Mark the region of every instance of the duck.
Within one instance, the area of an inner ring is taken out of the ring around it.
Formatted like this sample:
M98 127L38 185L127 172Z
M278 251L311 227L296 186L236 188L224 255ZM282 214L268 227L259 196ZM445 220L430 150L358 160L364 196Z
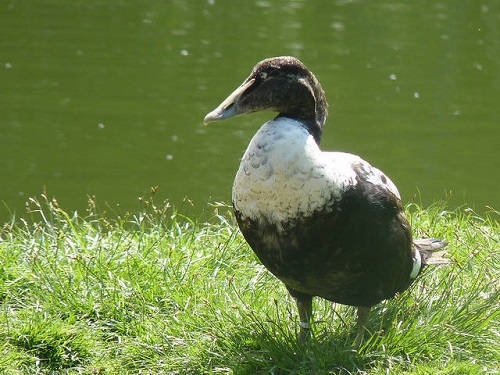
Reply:
M313 297L319 297L337 303L357 307L357 330L354 344L357 348L363 341L371 308L382 301L392 298L406 290L428 264L449 263L440 250L447 245L446 241L433 238L413 239L410 225L406 217L400 194L396 186L387 175L357 155L336 151L321 151L320 143L328 112L328 106L324 90L315 75L297 58L290 56L265 58L254 66L248 78L203 119L205 124L256 111L272 111L278 113L275 117L263 124L251 140L242 158L234 180L232 191L232 205L238 226L244 238L262 264L278 279L282 282L296 303L299 319L299 340L310 338Z

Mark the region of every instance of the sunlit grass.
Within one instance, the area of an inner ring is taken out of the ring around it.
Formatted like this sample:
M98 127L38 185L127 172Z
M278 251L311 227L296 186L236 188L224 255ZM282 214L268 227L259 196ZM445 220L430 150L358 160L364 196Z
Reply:
M208 222L199 222L181 215L168 205L145 201L139 213L111 220L96 212L95 202L91 200L85 218L66 212L55 201L43 197L29 201L32 213L27 220L14 219L0 231L0 373L19 374L81 373L86 374L200 374L204 373L335 374L473 374L498 373L499 354L499 238L498 211L481 218L470 210L447 211L439 206L423 209L411 204L407 209L416 234L448 239L452 265L429 268L409 290L396 298L379 304L371 315L368 328L373 332L358 351L352 350L355 320L354 309L316 299L312 341L300 346L296 340L297 320L294 304L283 286L261 266L238 232L228 208L219 205Z

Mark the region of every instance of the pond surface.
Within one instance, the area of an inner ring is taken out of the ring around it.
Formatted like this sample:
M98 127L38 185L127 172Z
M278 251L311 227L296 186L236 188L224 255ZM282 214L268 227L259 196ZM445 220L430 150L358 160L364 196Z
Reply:
M297 56L320 78L330 103L330 114L322 141L323 150L341 150L358 154L387 173L397 184L405 201L429 203L445 200L450 208L465 204L483 211L487 205L499 208L500 116L500 4L495 1L400 2L396 1L275 1L237 2L228 0L194 1L39 1L27 2L8 0L0 3L0 148L1 192L0 223L14 214L22 216L26 199L45 190L67 210L85 210L88 195L95 195L101 209L116 212L138 209L138 196L148 196L151 186L158 186L157 199L167 199L181 207L186 196L200 213L213 201L229 202L233 177L244 149L260 124L272 117L271 113L253 114L204 127L201 119L246 77L255 63L266 57L288 54Z

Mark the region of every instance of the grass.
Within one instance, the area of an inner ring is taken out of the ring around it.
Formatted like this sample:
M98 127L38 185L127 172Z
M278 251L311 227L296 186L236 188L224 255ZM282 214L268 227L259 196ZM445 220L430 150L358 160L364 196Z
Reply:
M139 214L108 219L104 213L96 213L95 203L91 200L85 218L66 212L55 201L44 196L29 201L31 213L27 219L14 219L0 230L0 373L13 374L418 374L498 374L500 360L499 309L499 238L498 211L482 217L467 209L450 212L438 206L423 209L413 204L407 208L416 235L447 238L452 265L429 268L409 290L396 298L378 305L368 321L372 334L358 351L351 350L356 328L354 308L316 299L312 341L303 346L296 342L297 320L294 304L283 286L261 266L238 232L228 208L221 205L214 208L213 218L201 223L180 214L167 204L156 205L152 199L144 202Z

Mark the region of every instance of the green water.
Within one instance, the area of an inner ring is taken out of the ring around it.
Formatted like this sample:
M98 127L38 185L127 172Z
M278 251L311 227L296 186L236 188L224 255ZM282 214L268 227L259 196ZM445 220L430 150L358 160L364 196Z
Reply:
M233 176L244 149L258 126L273 115L269 113L248 115L204 128L203 117L246 77L254 63L268 56L290 54L301 58L321 80L331 106L321 147L357 153L383 170L396 182L405 200L419 200L425 204L445 199L450 207L466 204L482 211L488 205L498 208L500 201L498 192L500 151L499 111L500 97L500 4L495 1L302 1L274 1L240 2L225 0L199 1L4 1L0 2L0 118L1 222L12 214L23 215L25 199L46 190L50 196L55 196L66 210L84 210L88 195L95 195L102 209L119 212L137 209L139 196L148 195L151 186L159 186L157 200L167 198L179 206L187 196L201 212L210 201L229 201Z

